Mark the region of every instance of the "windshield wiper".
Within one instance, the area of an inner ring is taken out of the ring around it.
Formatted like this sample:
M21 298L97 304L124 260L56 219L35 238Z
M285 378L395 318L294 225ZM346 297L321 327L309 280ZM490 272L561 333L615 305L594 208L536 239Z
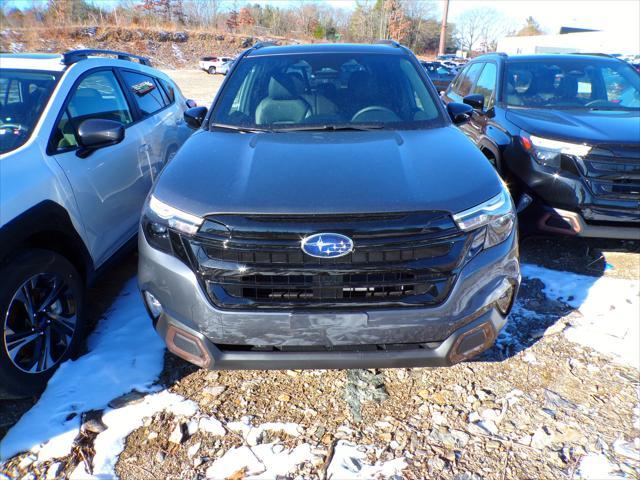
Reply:
M270 130L260 128L239 126L240 125L235 125L216 123L212 123L208 125L210 128L214 128L232 131L235 131L243 133L249 133L266 132Z
M377 124L373 124L351 125L347 124L343 125L336 125L329 124L325 125L318 125L300 126L280 128L271 131L278 132L312 131L340 131L344 130L361 131L366 131L380 129L384 129L383 125Z

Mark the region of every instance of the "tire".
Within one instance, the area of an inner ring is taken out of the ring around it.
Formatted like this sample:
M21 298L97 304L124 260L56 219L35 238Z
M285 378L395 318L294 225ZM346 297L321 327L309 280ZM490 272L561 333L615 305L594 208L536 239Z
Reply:
M216 72L216 68L214 66L210 66L208 69L208 73L212 75L214 75Z
M36 395L43 390L47 382L60 364L77 353L84 337L84 299L85 287L81 276L66 258L52 251L37 249L28 249L20 252L11 260L0 267L0 277L2 281L0 288L0 365L0 398L18 398ZM36 313L30 315L30 310Z

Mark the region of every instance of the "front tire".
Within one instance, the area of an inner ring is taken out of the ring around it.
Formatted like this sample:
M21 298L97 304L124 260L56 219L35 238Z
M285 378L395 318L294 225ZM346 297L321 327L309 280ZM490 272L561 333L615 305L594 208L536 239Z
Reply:
M64 257L52 251L37 249L30 249L21 252L0 268L2 283L0 290L0 368L0 398L16 398L39 394L59 365L77 352L84 336L84 284L80 275L71 263Z
M210 66L208 69L208 73L212 75L214 75L216 72L216 68L214 66Z

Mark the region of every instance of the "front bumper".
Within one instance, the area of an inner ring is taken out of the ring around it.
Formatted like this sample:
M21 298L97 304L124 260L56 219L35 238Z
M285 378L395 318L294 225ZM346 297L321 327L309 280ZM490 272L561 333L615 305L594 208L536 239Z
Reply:
M548 232L575 236L626 239L640 239L640 199L631 195L616 197L612 195L595 195L588 183L594 181L578 173L565 170L560 171L539 165L527 155L520 153L512 156L513 163L509 167L522 184L523 192L529 194L534 200L533 204L525 210L521 216L524 224L534 225L539 230Z
M423 308L413 307L348 311L341 310L301 311L231 311L217 309L211 304L190 268L178 259L153 248L147 242L143 233L139 234L139 288L150 293L162 304L162 312L155 322L156 328L173 352L202 367L224 369L372 368L395 367L446 366L478 354L492 345L507 317L497 308L497 302L510 290L515 294L520 281L516 232L507 241L477 255L460 271L454 287L445 302L435 307Z

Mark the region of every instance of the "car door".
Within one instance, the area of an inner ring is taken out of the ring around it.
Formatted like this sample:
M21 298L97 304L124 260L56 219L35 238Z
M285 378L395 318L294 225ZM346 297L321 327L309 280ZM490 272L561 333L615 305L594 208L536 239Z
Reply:
M112 69L97 69L84 74L73 87L60 113L50 140L50 153L64 171L71 184L87 235L88 245L96 266L100 265L120 247L135 235L142 205L151 184L149 176L145 175L140 134L132 110ZM78 148L77 130L82 121L94 118L116 120L126 128L123 142L93 151L86 159L75 155Z
M125 87L136 106L141 118L138 124L142 141L142 148L145 172L150 176L152 183L173 152L177 151L178 139L178 129L184 120L181 115L177 115L173 109L167 108L170 104L167 93L161 85L160 80L153 76L137 71L122 69L120 71Z
M484 100L484 106L482 110L475 109L469 122L465 127L465 131L476 144L479 144L486 134L486 130L493 113L493 108L495 101L497 74L497 65L492 62L486 62L477 80L471 89L470 94L478 94L483 96Z

